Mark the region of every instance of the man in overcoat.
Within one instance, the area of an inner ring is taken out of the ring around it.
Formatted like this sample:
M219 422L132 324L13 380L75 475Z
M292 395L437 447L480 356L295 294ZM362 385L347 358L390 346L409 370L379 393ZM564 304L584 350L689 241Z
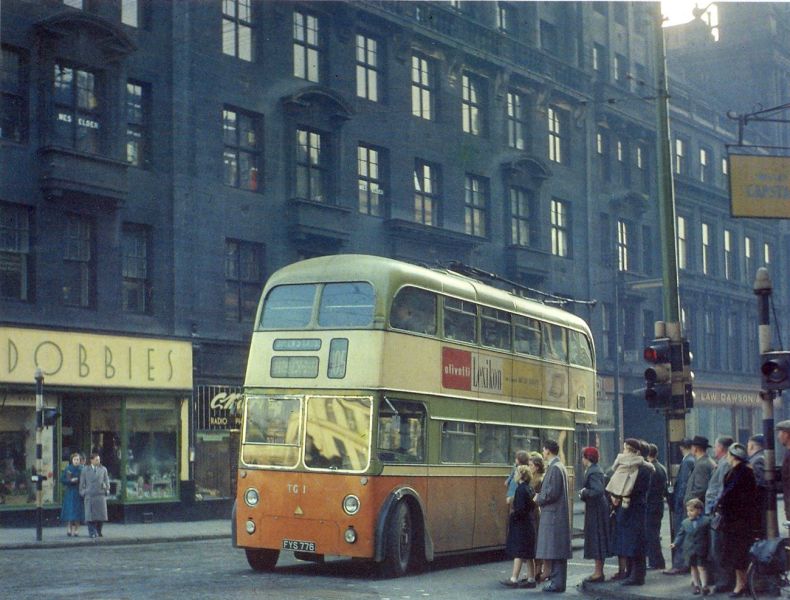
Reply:
M99 454L94 452L90 456L90 466L83 469L80 476L79 491L84 500L85 519L88 524L90 537L93 538L102 537L102 523L108 520L106 497L110 489L109 476L106 468L101 463Z
M672 515L674 531L676 536L681 524L686 517L686 508L684 499L689 479L694 468L695 458L691 451L691 439L685 437L679 444L680 451L683 455L675 482L673 493L671 497L672 501ZM672 569L663 572L664 574L673 575L687 573L689 569L685 565L682 551L676 547L672 552Z
M728 450L734 442L733 438L729 436L721 436L716 439L714 451L717 464L711 476L705 496L705 514L712 517L713 512L723 489L724 480L731 468L727 458ZM722 535L720 531L712 528L711 535L711 546L709 555L712 566L712 578L715 583L714 592L719 593L732 591L734 584L734 573L724 567L722 551Z
M655 472L652 477L647 497L646 512L646 537L647 547L646 552L649 569L662 569L666 567L661 547L661 538L660 533L664 512L664 503L667 493L668 476L666 468L658 459L658 447L650 442L647 460L654 466Z
M768 491L765 476L765 458L764 453L765 439L763 434L755 434L748 439L747 446L747 451L749 459L749 463L752 468L755 477L757 489L757 498L756 503L760 517L759 533L761 539L767 538L767 527L766 518Z
M790 498L790 420L783 420L776 424L776 429L778 433L778 439L780 443L785 449L781 469L781 477L782 489L784 498ZM790 520L790 501L784 501L785 520Z
M691 498L696 498L704 503L705 499L705 495L715 464L711 458L707 455L707 450L710 446L707 438L703 436L697 435L692 439L691 446L691 452L695 459L694 468L688 481L684 498L684 506Z
M564 592L566 587L567 573L567 560L572 557L568 493L567 472L559 457L559 445L555 440L547 439L543 445L543 456L547 467L540 493L535 495L535 502L542 508L536 546L536 558L548 561L550 572L550 582L542 588L546 592Z

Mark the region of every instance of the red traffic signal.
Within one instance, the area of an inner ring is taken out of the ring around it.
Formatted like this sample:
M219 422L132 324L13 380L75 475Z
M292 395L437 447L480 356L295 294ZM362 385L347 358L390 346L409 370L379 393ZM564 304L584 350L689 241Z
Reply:
M669 339L663 340L653 340L650 345L646 346L643 353L643 356L646 361L652 363L657 363L670 362L671 352Z

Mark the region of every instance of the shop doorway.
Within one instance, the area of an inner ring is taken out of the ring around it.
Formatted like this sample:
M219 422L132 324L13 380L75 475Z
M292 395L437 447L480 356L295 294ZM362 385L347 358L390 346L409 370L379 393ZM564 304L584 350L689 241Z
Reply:
M63 467L68 463L72 453L79 452L87 461L91 450L90 403L87 399L68 397L64 397L62 404L62 425L61 430L62 434L61 453L60 459Z

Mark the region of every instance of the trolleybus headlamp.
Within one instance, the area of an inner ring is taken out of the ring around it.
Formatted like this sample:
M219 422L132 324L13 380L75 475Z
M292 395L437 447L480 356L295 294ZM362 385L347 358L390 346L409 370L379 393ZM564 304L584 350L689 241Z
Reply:
M250 519L246 521L245 526L246 530L248 534L252 534L255 532L256 528L254 521Z
M360 501L358 497L351 494L346 496L343 500L343 510L349 515L355 515L359 511L360 507Z
M244 494L244 498L245 502L248 506L253 507L257 505L259 501L259 495L257 490L253 488L248 488Z
M350 527L344 531L344 538L347 543L352 544L356 542L357 536L356 532L353 527Z

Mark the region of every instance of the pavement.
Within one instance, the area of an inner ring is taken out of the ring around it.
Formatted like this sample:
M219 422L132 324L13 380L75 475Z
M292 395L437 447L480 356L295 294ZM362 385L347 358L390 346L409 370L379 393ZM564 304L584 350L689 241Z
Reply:
M105 523L102 538L89 539L87 526L82 526L78 537L67 537L64 525L42 528L42 541L36 541L36 528L0 527L0 550L58 548L99 544L108 545L146 544L230 538L230 519L182 522L166 522L131 524ZM641 600L671 600L691 596L689 575L667 576L656 570L648 570L645 586L625 587L616 582L609 582L608 578L616 572L616 559L608 559L605 570L607 581L599 584L582 583L578 586L581 593L594 599ZM582 560L583 539L580 528L583 524L583 508L578 501L574 508L574 531L573 546L575 563ZM669 561L669 531L666 513L662 529L662 540L665 558ZM716 594L710 598L727 598L726 594Z
M140 544L191 541L226 538L230 540L231 532L230 519L182 522L167 522L132 524L105 523L103 527L103 537L94 539L89 538L87 526L81 526L78 537L67 537L65 526L47 527L42 528L42 541L36 541L36 527L17 528L13 527L0 527L0 550L44 548L56 548L99 544L112 545Z

